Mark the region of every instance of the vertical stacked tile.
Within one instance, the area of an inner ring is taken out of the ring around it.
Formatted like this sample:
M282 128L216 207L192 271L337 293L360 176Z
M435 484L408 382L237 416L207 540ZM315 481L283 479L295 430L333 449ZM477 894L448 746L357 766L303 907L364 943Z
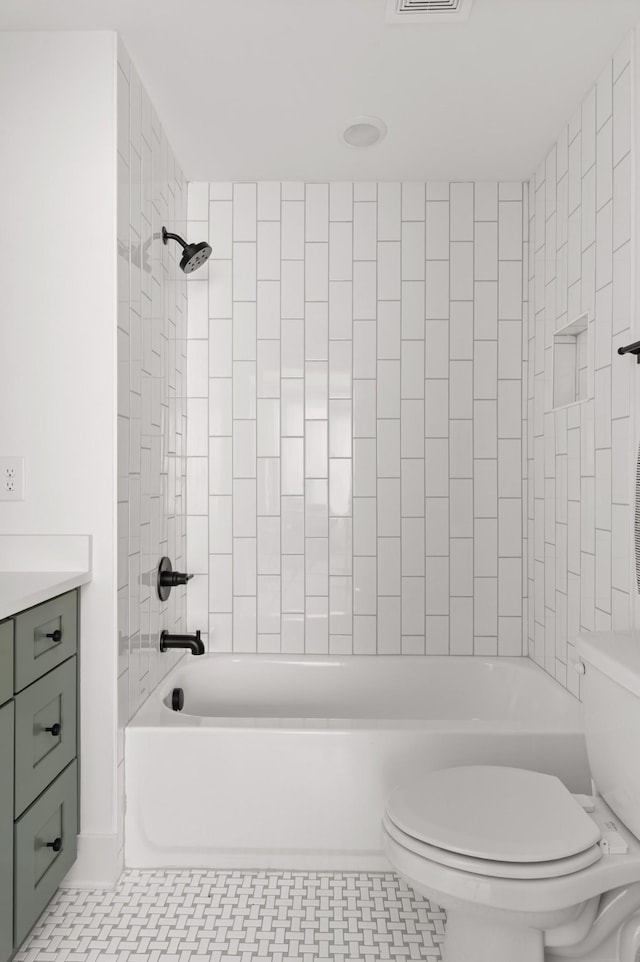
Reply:
M403 402L401 333L403 226L402 210L404 185L380 182L377 188L377 218L369 217L370 226L367 230L363 216L368 209L356 206L356 227L357 248L362 254L367 247L372 258L374 243L377 262L377 323L373 328L368 321L358 322L358 340L354 332L354 373L357 365L359 373L375 379L367 381L372 416L368 426L376 441L370 452L375 456L377 512L372 501L366 504L364 510L371 523L369 547L378 557L357 563L366 576L368 563L371 586L366 615L361 615L353 650L386 653L401 653L403 627L402 612L403 584L402 580L400 491L401 483L401 414ZM370 237L369 246L364 239L365 232ZM417 216L423 217L423 205ZM419 644L424 644L422 631Z
M631 317L631 38L626 39L561 135L530 183L529 351L528 450L529 472L529 600L528 639L530 655L551 674L577 694L578 678L570 668L575 659L575 639L580 630L629 627L631 607L630 598L633 455L631 448L632 367L616 354L618 346L637 337ZM578 348L583 354L584 399L569 405L553 407L553 333L586 312L589 318L588 330L579 339Z
M498 333L497 356L498 392L497 418L498 438L498 595L497 603L498 623L498 654L513 655L522 653L523 539L522 511L523 439L522 367L523 345L522 327L523 307L523 225L524 189L521 183L500 183L498 197Z
M473 222L475 201L472 185L452 185L451 208L452 252L456 251L458 260L463 266L452 272L452 296L460 313L476 297L473 330L473 436L472 440L474 489L473 494L473 621L474 649L486 654L495 654L497 647L497 541L498 463L497 416L498 258L498 185L484 185L478 187L478 216L484 219ZM469 237L474 237L476 245L475 256L468 265Z
M379 594L384 590L381 582L388 541L383 538L385 531L382 516L389 504L388 491L397 483L389 479L399 474L399 378L395 379L395 397L391 399L392 410L382 409L377 368L377 310L379 301L398 295L400 238L400 185L379 184L377 216L360 199L352 214L354 219L353 276L353 373L359 384L359 403L362 408L362 392L367 395L372 406L368 425L363 432L364 436L354 439L354 515L357 509L359 530L353 563L353 653L376 654L378 638L376 618ZM396 195L391 204L398 214L396 223L385 230L386 207L391 191ZM362 536L363 512L370 529L364 546ZM367 196L368 187L359 186L358 197ZM390 394L394 394L394 382L392 377ZM391 516L396 517L396 511L391 509Z
M438 566L442 559L426 563L424 508L424 492L419 489L424 477L418 466L425 457L426 416L433 411L426 393L426 337L425 306L426 262L426 187L424 183L402 183L401 188L401 215L400 282L388 294L401 294L400 313L400 423L393 426L392 437L395 442L399 432L400 477L392 482L390 496L394 513L400 516L399 540L395 542L390 569L398 572L396 584L401 584L401 650L406 653L437 653L448 638L448 623L440 616L449 612L448 576L443 584ZM395 651L395 634L387 639L384 618L379 634L379 648L381 652ZM391 609L387 617L390 621L395 613L392 601L386 603ZM379 377L379 390L385 391L384 380ZM446 422L446 402L440 418ZM447 596L440 599L441 588Z
M354 428L362 440L355 443L369 447L367 496L359 501L357 516L354 501L354 527L357 519L357 553L362 552L360 559L354 559L360 584L368 572L371 587L365 605L358 599L359 612L354 627L354 651L400 653L402 635L401 526L400 503L401 466L401 325L402 185L389 183L357 185L354 212L355 257L362 259L358 271L358 282L361 286L375 256L377 263L377 299L376 322L372 327L370 318L354 324L354 375L360 378L354 385ZM375 471L376 483L372 486L371 471ZM376 209L365 205L377 200Z
M377 435L380 427L376 387L377 369L377 331L376 327L378 286L377 266L382 246L394 236L398 248L400 239L400 185L377 184L377 205L372 209L362 205L372 202L360 199L354 203L354 245L352 265L348 264L349 247L342 256L344 265L341 272L344 300L340 307L340 323L348 337L353 336L353 396L354 400L353 483L353 652L375 654L377 646L376 619L378 575L377 570L377 556L380 536L385 530L382 515L386 509L384 500L387 482L378 477L379 464ZM361 185L357 188L357 198L372 197L374 188ZM390 206L397 211L393 228L386 223ZM338 241L339 229L334 227L334 236Z
M538 258L535 214L536 208L535 177L532 177L527 186L528 242L528 256L526 264L527 278L527 310L522 338L527 342L526 356L527 360L525 381L527 398L526 411L526 448L527 470L526 501L523 507L526 513L526 539L525 572L527 587L527 617L525 631L527 655L534 659L535 631L535 532L534 450L537 408L535 407L536 369L536 340L537 320L535 310L535 290L536 264L540 264Z
M328 335L329 381L329 650L333 653L350 653L353 649L353 584L352 457L355 428L355 383L353 379L353 331L351 314L353 273L352 258L375 258L376 184L360 184L336 186L308 184L307 189L307 237L329 239L327 327L316 325L319 338ZM307 348L313 331L308 325L306 337Z
M214 250L209 270L209 619L211 648L318 653L517 654L522 652L522 453L521 436L522 346L522 185L423 183L210 184L210 237ZM205 476L201 382L188 392L197 426L190 427L189 490L195 499ZM205 282L189 281L190 299L199 320L190 325L190 339L201 340ZM204 574L190 595L190 616L203 611ZM205 545L198 500L189 522ZM189 348L196 378L203 345ZM204 196L206 185L191 185Z
M453 303L451 299L451 195L469 199L469 184L427 183L426 188L426 283L423 293L425 316L425 451L424 460L425 494L426 600L427 651L435 653L473 654L473 505L472 440L473 304ZM451 637L445 632L429 633L434 618L442 626L449 618ZM416 322L422 305L420 300L416 306ZM465 243L468 247L469 232L467 225Z
M187 187L152 105L124 48L119 44L117 80L118 205L117 224L118 252L118 493L118 612L119 634L118 671L119 796L120 830L124 808L123 727L177 659L173 655L159 656L158 643L160 629L183 630L186 618L185 589L175 591L167 604L160 603L153 590L154 572L161 555L169 555L177 566L186 566L185 438L187 418L183 400L186 390L187 286L176 261L176 251L162 245L159 234L164 223L170 230L185 233L187 216ZM200 385L206 399L207 385Z
M497 185L478 185L478 219L476 223L475 185L468 183L450 185L450 323L466 360L456 362L451 378L450 391L452 414L450 446L451 482L451 532L464 539L458 549L468 553L463 563L464 577L473 580L473 591L465 609L459 604L462 615L454 642L458 653L486 653L497 648L497 390L497 290L497 222L479 219L487 216L485 194L492 194ZM473 604L473 617L471 621L471 600Z
M276 397L279 392L279 374L268 353L272 341L253 335L257 326L257 191L255 184L233 184L232 249L232 281L233 297L231 335L232 359L232 501L233 560L232 573L233 597L233 634L237 651L256 651L258 611L257 582L257 470L256 455L257 397L268 397L276 384Z
M257 209L257 315L252 313L250 321L251 335L257 334L257 426L256 439L257 579L257 647L259 651L279 651L281 646L282 618L282 580L280 494L281 410L283 390L281 375L281 324L278 310L281 260L280 184L266 185L245 185L251 192L252 202L255 191Z
M207 312L208 316L209 399L208 410L190 401L188 437L188 455L208 455L209 511L209 544L208 591L199 588L197 575L192 586L196 589L197 618L192 606L194 595L190 588L189 624L192 629L209 615L209 634L215 633L216 639L230 639L232 635L233 591L233 452L232 445L233 411L232 391L233 357L232 323L233 305L232 267L233 263L233 189L231 184L221 183L209 186L209 242L213 248L208 267ZM191 425L193 407L200 413L203 424ZM198 596L201 589L204 593L204 605ZM194 451L192 441L195 433L196 438Z
M274 470L272 482L280 500L280 520L282 588L281 634L283 650L291 652L303 652L305 637L305 526L304 493L305 365L304 284L304 191L299 184L292 190L282 190L281 184L258 186L260 197L270 198L274 218L280 223L281 241L281 255L297 252L297 259L281 260L282 308L280 300L280 285L270 284L271 321L274 331L280 326L281 421L280 459L278 470ZM285 198L287 203L296 205L286 211L287 223L283 223ZM293 222L298 216L297 228Z
M283 381L281 408L283 430L280 471L282 551L290 557L283 565L283 598L287 615L285 631L287 650L304 651L306 630L306 571L305 477L312 472L314 465L305 462L306 401L305 320L305 195L303 183L292 183L279 186L281 202L281 300L275 304L274 323L281 318L281 373Z
M529 607L529 503L531 488L529 477L529 426L531 414L529 399L529 351L530 347L529 332L531 309L530 298L531 294L530 269L531 248L530 241L530 184L522 184L522 295L523 301L521 331L521 361L520 408L522 413L521 434L521 462L522 494L520 503L521 563L521 586L522 608L520 635L523 655L530 655L528 641Z
M322 654L329 651L329 396L329 341L328 337L329 261L329 228L326 185L283 185L283 197L291 195L301 199L283 203L283 240L286 215L290 224L288 231L292 236L292 251L304 261L299 267L300 277L296 283L303 291L304 337L304 564L305 604L304 636L306 652ZM350 231L351 210L350 185L345 185L344 197L333 194L329 200L329 216L335 218L346 216L346 221L335 221L341 226L346 223ZM336 446L342 413L332 402L335 424L332 441Z
M475 254L470 267L465 264L465 272L452 279L452 294L463 308L475 296L473 334L473 570L474 578L473 607L474 652L492 655L497 654L498 616L498 506L499 478L502 468L498 458L498 380L499 272L498 262L500 193L502 184L478 184L476 205L472 185L452 185L452 249L463 251L469 247L468 241L463 244L465 238L475 235ZM474 208L478 221L473 224Z

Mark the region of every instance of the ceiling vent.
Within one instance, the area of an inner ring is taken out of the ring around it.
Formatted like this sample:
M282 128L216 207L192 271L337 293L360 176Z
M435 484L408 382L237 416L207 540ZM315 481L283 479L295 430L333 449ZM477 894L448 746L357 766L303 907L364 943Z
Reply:
M419 23L426 24L430 23L461 22L466 21L469 16L473 0L387 0L386 13L386 22L395 25L405 23Z

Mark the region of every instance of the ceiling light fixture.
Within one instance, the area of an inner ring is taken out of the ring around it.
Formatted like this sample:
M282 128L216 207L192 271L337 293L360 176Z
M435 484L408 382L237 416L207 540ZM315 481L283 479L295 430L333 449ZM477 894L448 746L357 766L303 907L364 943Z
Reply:
M370 147L378 143L386 136L387 128L384 122L380 118L369 116L358 117L341 132L340 137L348 146L356 148Z

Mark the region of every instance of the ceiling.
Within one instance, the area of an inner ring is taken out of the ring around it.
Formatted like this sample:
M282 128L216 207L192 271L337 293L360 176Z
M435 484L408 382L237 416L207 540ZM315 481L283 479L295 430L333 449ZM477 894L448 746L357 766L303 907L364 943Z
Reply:
M118 29L140 74L186 175L191 180L524 179L530 175L626 33L640 18L640 0L475 0L469 21L458 24L385 25L385 0L41 0L1 0L0 30ZM357 150L340 143L338 132L360 114L381 117L389 128L387 138L375 147Z

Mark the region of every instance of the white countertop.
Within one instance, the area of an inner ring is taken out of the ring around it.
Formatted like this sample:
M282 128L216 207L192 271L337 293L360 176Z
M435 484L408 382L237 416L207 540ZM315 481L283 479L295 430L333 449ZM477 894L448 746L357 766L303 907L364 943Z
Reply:
M0 572L0 620L85 584L92 579L90 572L84 571L56 572L28 572Z
M21 611L85 584L91 580L91 536L68 536L0 535L0 620L9 617Z

